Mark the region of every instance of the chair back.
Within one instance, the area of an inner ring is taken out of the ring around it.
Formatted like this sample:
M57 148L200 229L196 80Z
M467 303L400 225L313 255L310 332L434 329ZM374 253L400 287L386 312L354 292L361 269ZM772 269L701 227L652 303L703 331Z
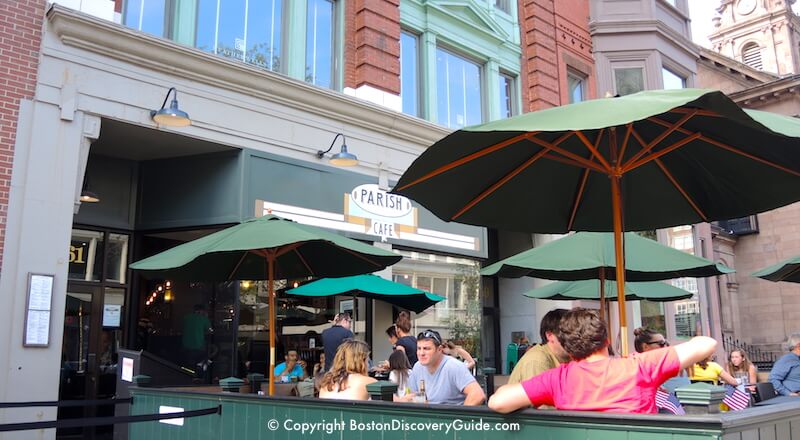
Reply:
M684 376L678 376L668 379L662 386L670 393L674 393L676 389L685 386L692 384L689 378Z
M768 400L777 396L773 385L771 382L760 382L755 384L756 388L756 395L755 397L757 402Z

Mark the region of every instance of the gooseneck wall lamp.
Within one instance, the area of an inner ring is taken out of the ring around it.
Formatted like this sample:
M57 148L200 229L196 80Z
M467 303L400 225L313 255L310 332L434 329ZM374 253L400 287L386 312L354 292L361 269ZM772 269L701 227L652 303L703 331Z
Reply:
M171 87L167 93L160 109L158 110L152 110L150 113L151 117L157 124L166 126L181 127L191 125L191 121L187 113L178 108L177 93L175 87ZM173 93L173 98L168 109L165 107L171 93Z
M322 159L325 154L331 151L337 139L341 136L342 140L342 143L340 152L332 155L329 161L332 164L336 166L345 167L354 166L358 164L358 159L356 155L348 152L345 137L342 133L337 133L328 149L324 151L320 150L317 153L317 158Z

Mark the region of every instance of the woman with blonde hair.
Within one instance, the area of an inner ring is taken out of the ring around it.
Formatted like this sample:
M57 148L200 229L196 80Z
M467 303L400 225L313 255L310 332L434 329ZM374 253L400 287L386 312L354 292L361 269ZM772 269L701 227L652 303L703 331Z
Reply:
M369 396L365 386L377 380L368 376L368 357L371 349L364 341L346 340L338 347L331 369L324 375L320 384L319 399L368 400Z
M727 372L736 379L739 384L744 386L753 385L757 382L757 367L748 360L744 351L740 349L734 349L729 353L729 357L727 365Z

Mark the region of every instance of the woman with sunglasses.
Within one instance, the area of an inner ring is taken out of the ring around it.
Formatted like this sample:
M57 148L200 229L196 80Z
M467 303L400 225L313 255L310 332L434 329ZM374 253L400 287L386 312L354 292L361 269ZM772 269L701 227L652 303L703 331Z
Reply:
M642 353L669 346L669 343L661 333L654 332L646 327L641 327L634 330L634 348L638 353Z

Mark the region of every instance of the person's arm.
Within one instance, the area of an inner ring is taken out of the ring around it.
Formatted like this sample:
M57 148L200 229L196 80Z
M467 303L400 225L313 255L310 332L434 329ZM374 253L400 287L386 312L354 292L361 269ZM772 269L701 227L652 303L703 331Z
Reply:
M681 368L687 368L708 357L715 352L717 341L712 338L704 336L697 336L686 342L674 346Z
M735 387L739 384L738 383L734 377L730 375L727 371L723 370L721 370L719 374L719 378L724 382Z
M465 396L464 406L476 406L480 405L484 402L486 398L485 394L480 386L477 381L473 381L462 390L466 397Z
M475 361L468 351L464 350L464 349L459 347L457 352L460 357L466 361L466 365L469 370L473 369L475 365Z
M748 370L749 376L749 384L752 385L757 383L757 369L755 365L751 363L749 367L749 372Z
M488 405L490 409L500 413L509 413L520 409L529 407L531 402L522 385L520 383L516 384L508 384L500 387L489 399Z
M783 359L779 359L774 365L769 375L769 380L773 385L776 392L781 395L792 395L791 391L787 387L782 384L790 370L789 362L784 362Z

